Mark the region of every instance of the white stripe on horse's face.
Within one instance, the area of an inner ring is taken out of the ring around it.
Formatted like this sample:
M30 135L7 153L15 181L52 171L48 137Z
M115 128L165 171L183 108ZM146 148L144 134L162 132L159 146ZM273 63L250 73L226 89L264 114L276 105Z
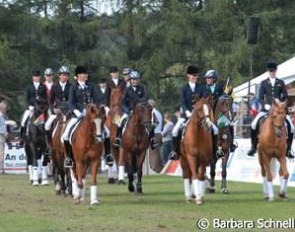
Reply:
M203 106L203 110L206 117L209 116L209 109L207 105L205 103Z
M94 121L96 126L96 136L101 136L102 132L101 134L102 130L101 132L101 126L102 120L100 118L96 118Z

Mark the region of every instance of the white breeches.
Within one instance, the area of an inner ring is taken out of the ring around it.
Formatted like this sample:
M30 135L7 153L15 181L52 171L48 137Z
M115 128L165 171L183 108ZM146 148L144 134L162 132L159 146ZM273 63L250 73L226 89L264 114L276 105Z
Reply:
M21 127L24 127L27 120L32 114L33 113L29 110L26 110L24 113L21 123Z
M177 137L179 133L179 131L181 127L185 121L187 119L180 117L174 127L172 131L172 135L173 137Z
M45 129L46 131L50 131L51 129L52 124L53 122L57 116L55 114L51 114L49 118L47 120L45 124Z
M259 120L267 114L267 112L262 112L262 111L258 113L252 122L251 125L252 130L255 130L257 128L257 124ZM294 133L294 126L291 119L289 115L286 115L286 122L287 120L290 126L290 132L293 133Z
M69 134L70 130L74 124L76 124L78 120L79 119L74 117L72 118L71 118L65 129L65 130L61 138L61 142L68 141L69 139Z
M110 136L110 130L106 127L108 126L104 125L104 136L105 138L109 138Z

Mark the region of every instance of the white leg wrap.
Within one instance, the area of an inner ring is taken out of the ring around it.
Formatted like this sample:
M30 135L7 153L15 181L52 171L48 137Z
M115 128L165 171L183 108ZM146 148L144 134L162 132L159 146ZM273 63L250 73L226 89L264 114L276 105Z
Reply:
M273 200L274 198L273 183L269 181L267 181L268 195L270 200Z
M196 199L199 199L200 197L199 181L198 179L197 179L196 179L192 181L192 183L194 187L194 192L196 196Z
M280 176L280 193L287 193L287 185L288 179L284 179L286 178L282 176Z
M179 118L172 131L172 135L173 137L177 137L179 132L179 130L182 125L185 121L185 118Z
M114 178L114 175L112 167L108 167L108 178Z
M82 179L83 186L82 191L82 196L84 199L86 192L86 187L87 183L86 179Z
M91 188L90 193L91 191L91 195L90 199L91 197L91 203L89 204L94 205L99 204L99 202L97 196L97 187L96 185L92 185Z
M265 197L268 197L268 190L267 181L266 177L263 177L263 192Z
M102 158L101 161L101 170L104 171L106 170L106 162L104 158Z
M119 171L118 176L118 180L124 180L125 171L124 166L119 166L118 171Z
M110 130L106 127L108 126L104 125L104 132L105 138L110 138Z
M184 181L184 193L185 197L187 200L191 199L192 196L191 189L190 179L189 178L185 178Z
M199 186L200 196L203 197L204 197L206 188L206 184L205 181L199 181Z
M33 167L33 184L31 185L36 186L38 186L39 185L38 180L38 168L37 167Z
M29 165L28 168L29 178L32 182L33 178L33 169L32 165Z
M56 183L55 188L56 191L60 191L61 189L60 183Z
M37 161L38 167L38 174L40 177L41 179L42 177L42 159L38 159Z
M51 128L52 124L56 117L57 116L53 114L51 115L50 116L47 120L45 124L45 130L49 131Z
M41 185L49 185L49 183L47 177L47 166L43 166L42 169L42 180Z

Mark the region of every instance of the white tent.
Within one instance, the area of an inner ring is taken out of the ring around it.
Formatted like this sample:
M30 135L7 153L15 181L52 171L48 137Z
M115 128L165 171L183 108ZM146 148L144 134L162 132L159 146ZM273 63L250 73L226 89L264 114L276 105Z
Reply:
M295 81L295 56L279 65L278 66L277 77L280 79L284 80L284 81L286 85L294 81ZM250 92L254 93L258 93L258 87L262 81L268 78L268 73L266 72L255 78L253 78L250 82ZM236 97L243 97L248 95L248 87L249 83L248 81L238 86L233 89L234 92Z

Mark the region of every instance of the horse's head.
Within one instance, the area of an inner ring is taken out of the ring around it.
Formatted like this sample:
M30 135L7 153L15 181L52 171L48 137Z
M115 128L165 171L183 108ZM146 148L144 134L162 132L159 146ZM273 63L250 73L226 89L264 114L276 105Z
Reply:
M270 117L271 117L275 132L275 133L277 137L281 137L283 133L283 129L285 121L286 115L286 106L287 106L286 102L281 102L277 99L275 99L272 105L272 108L270 112Z
M148 128L152 126L151 124L152 112L153 109L151 105L146 102L142 103L138 103L135 107L133 113L134 117L136 118L139 123L139 124L144 125Z
M194 109L192 114L192 118L193 122L198 124L203 127L207 129L207 130L211 130L211 127L212 123L210 117L211 109L209 101L209 98L203 98L197 97L194 105Z
M49 105L46 99L38 99L37 101L36 99L35 108L35 112L37 112L39 114L45 113L47 110L49 106Z
M216 108L215 111L216 112L220 113L225 114L229 112L230 112L230 110L232 99L229 95L223 95L221 96L220 96L217 102Z
M95 126L94 130L96 131L93 131L96 142L101 142L102 140L102 136L103 126L104 120L106 116L105 114L105 110L103 106L98 107L94 104L90 103L92 104L88 104L86 108L86 117L92 124L93 122Z
M114 88L111 90L110 99L110 107L111 109L118 105L121 105L121 101L123 96L123 89L119 88Z

